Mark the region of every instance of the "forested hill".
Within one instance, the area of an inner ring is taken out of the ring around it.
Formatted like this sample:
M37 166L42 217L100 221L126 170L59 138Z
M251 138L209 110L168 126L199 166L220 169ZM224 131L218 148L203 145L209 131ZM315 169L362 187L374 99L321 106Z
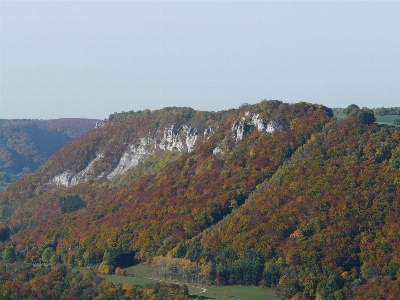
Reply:
M73 139L94 128L98 120L86 119L65 119L43 120L14 120L0 119L0 183L8 184L25 175L36 170L41 165L47 161L49 157Z
M399 298L400 260L399 234L400 192L400 132L394 127L378 126L369 118L352 117L341 121L333 117L332 110L323 106L306 103L288 104L277 101L265 101L221 112L201 112L188 108L167 108L157 111L144 111L114 114L102 126L83 135L62 148L35 172L12 185L0 195L2 226L3 260L11 251L18 260L75 266L92 266L103 272L110 272L138 261L144 261L166 274L186 279L195 276L199 281L217 284L242 284L275 287L278 298L311 299L344 299Z

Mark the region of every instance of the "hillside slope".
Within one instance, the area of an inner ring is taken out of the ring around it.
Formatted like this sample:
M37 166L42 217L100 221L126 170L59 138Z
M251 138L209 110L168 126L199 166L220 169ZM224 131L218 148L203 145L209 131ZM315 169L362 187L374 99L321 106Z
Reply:
M94 128L98 120L84 119L66 119L44 120L10 120L0 119L0 181L5 185L9 184L29 173L34 171L41 165L47 161L49 157L62 147L75 138Z
M186 278L196 275L207 283L211 280L219 284L260 284L276 287L281 298L291 297L329 299L368 299L373 291L379 291L384 298L394 295L400 274L398 234L400 168L400 132L392 128L363 124L360 119L352 118L337 122L329 108L306 103L288 104L277 101L264 101L258 104L220 112L201 112L188 108L168 108L157 111L144 111L115 114L102 126L85 134L61 149L34 173L25 177L0 194L1 216L11 231L12 239L2 246L11 245L18 256L28 262L49 261L79 266L124 267L136 260L147 260L171 276Z

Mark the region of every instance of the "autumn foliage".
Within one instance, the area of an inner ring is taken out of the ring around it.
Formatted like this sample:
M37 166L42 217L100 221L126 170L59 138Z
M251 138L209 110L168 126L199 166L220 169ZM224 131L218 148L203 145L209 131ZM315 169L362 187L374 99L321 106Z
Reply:
M333 119L331 109L307 103L287 104L276 101L267 101L254 105L245 105L239 109L215 113L199 112L186 108L112 114L104 127L89 132L63 148L35 173L14 184L0 196L2 207L7 207L6 221L13 235L12 244L18 257L34 262L43 260L43 253L53 253L47 260L72 266L96 266L100 272L109 274L139 260L146 261L157 270L158 276L201 284L248 284L275 287L279 298L330 299L366 299L376 292L379 297L395 297L400 273L399 223L400 201L400 142L398 130L390 127L365 124L359 117L340 121ZM194 152L181 154L155 153L148 161L111 182L98 178L67 189L54 189L45 183L65 169L80 171L100 152L105 153L105 159L96 171L111 170L116 164L129 143L145 133L154 132L172 123L195 125L202 130L211 125L219 129L208 138L197 141ZM242 141L236 141L231 130L233 122L247 117L247 111L261 116L265 120L279 120L282 128L272 134L259 132L255 129L245 135ZM79 209L65 210L59 200L81 198ZM214 156L213 150L218 146L224 151Z

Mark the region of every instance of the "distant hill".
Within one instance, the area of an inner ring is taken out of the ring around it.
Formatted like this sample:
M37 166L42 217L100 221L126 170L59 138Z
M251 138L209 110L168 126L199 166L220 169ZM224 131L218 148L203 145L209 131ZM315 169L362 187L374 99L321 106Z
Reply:
M357 117L338 120L330 108L304 102L289 104L274 100L218 112L197 111L190 108L169 108L114 114L99 127L82 135L63 147L34 172L17 181L0 194L0 217L3 229L2 258L9 261L22 260L28 263L48 263L52 265L90 266L104 273L116 272L138 261L145 261L156 269L161 276L188 282L223 285L236 284L274 287L277 299L400 299L400 265L400 132L397 127L374 124Z
M25 175L36 170L42 164L52 155L64 145L86 132L94 128L98 120L88 119L74 119L39 120L12 120L0 119L0 189L6 187L11 183Z

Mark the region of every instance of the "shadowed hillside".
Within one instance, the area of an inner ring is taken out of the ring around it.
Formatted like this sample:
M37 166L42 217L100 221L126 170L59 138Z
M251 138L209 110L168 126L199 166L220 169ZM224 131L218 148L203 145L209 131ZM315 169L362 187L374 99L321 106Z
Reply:
M2 119L0 122L0 184L5 187L19 178L29 173L34 171L48 159L52 155L62 147L77 137L94 128L97 120L83 119L68 119L46 120L6 120Z

